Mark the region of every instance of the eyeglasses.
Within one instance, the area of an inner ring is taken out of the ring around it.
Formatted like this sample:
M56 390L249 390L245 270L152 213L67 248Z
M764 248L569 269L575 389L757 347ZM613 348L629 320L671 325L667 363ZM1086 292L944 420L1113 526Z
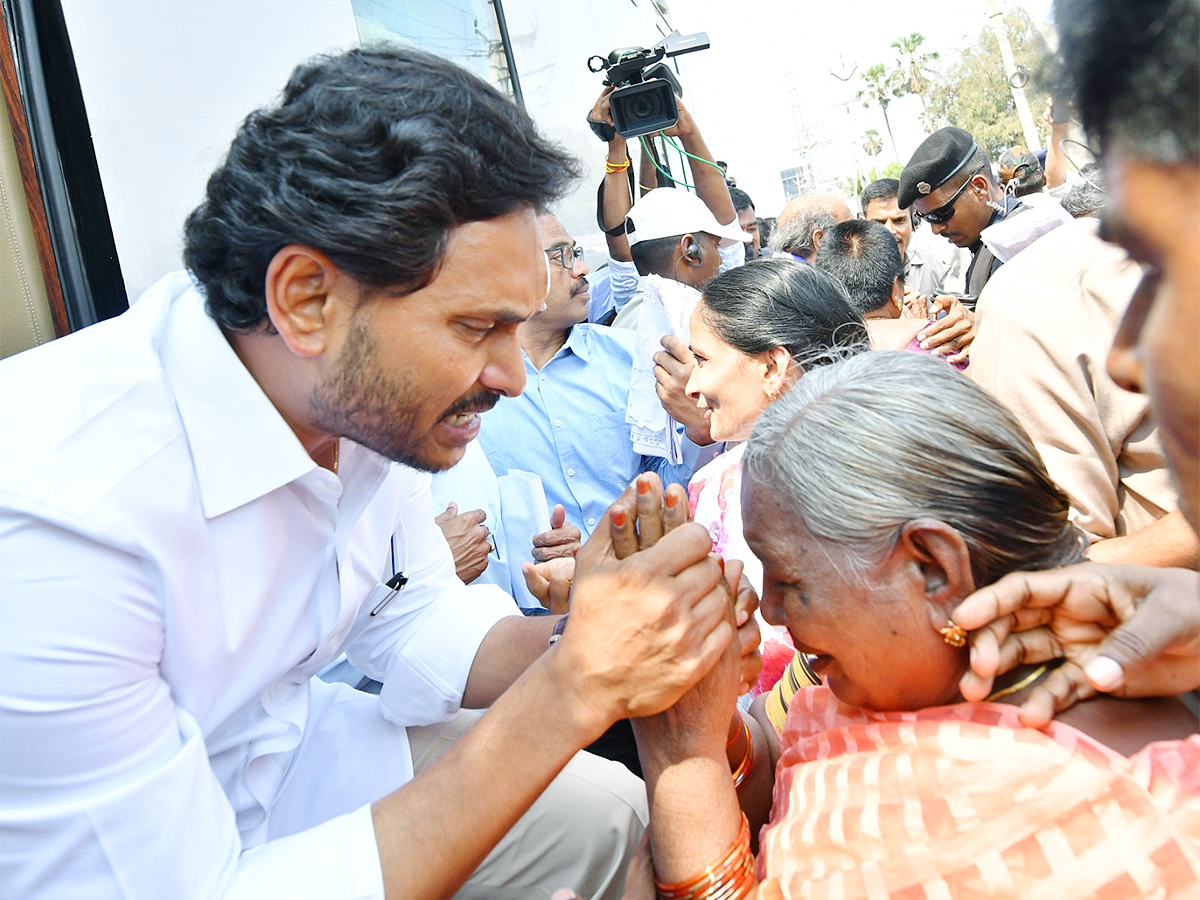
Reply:
M575 266L576 262L582 260L584 255L584 249L580 246L560 246L545 251L549 257L556 260L566 271L571 271Z
M984 166L979 166L950 198L947 202L935 209L923 214L913 208L917 219L926 221L932 224L944 224L950 221L956 213L954 207L957 200L976 175L983 171Z

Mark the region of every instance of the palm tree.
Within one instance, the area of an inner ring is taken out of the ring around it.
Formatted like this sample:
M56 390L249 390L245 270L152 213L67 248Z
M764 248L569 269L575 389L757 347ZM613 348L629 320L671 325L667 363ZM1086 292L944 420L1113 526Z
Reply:
M915 32L898 39L890 44L898 53L898 71L905 80L907 92L918 96L922 103L924 112L926 109L926 73L929 67L929 63L940 58L937 52L920 52L920 48L925 39L921 33Z
M869 108L873 103L880 106L895 158L899 163L900 159L895 143L887 112L887 108L892 99L899 97L904 92L903 77L899 69L891 69L881 63L869 67L861 76L865 86L857 92L856 98L863 101L864 108Z

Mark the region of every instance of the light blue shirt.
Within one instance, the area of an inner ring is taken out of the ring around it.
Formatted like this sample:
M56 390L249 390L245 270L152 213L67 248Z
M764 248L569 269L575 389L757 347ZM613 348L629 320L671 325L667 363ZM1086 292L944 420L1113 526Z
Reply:
M520 396L501 398L494 409L483 414L479 441L497 474L518 468L538 474L542 479L549 505L563 503L567 519L588 537L608 507L641 471L655 471L665 484L687 484L694 469L692 457L681 466L671 466L664 458L642 456L633 450L625 417L636 337L635 331L587 324L574 325L564 346L539 371L524 357L528 385Z

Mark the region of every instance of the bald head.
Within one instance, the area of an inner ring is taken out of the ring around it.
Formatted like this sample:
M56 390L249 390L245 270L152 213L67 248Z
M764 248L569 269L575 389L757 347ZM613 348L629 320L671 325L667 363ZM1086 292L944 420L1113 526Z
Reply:
M851 218L851 212L844 200L835 195L829 194L805 194L797 197L787 204L780 213L777 219L777 225L784 225L790 220L803 214L810 214L814 212L824 212L832 216L835 223L845 221Z
M838 223L849 220L851 216L849 208L843 200L831 194L806 194L796 198L786 205L779 217L776 229L772 233L768 248L775 254L784 253L811 261L826 230Z

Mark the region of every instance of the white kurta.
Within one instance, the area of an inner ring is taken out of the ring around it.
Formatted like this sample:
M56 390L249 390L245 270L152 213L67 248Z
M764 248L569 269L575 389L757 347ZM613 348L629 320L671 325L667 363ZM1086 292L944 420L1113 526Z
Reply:
M492 587L465 588L456 578L448 547L433 523L428 477L343 440L339 476L317 467L234 353L183 272L159 281L127 314L0 363L0 415L8 435L0 445L0 829L0 895L25 898L273 896L299 898L382 897L381 873L368 804L412 777L404 726L441 721L457 710L478 643L498 619L515 612L511 599ZM344 650L359 669L386 684L379 699L311 678ZM394 561L411 581L378 615L369 615L387 591Z

